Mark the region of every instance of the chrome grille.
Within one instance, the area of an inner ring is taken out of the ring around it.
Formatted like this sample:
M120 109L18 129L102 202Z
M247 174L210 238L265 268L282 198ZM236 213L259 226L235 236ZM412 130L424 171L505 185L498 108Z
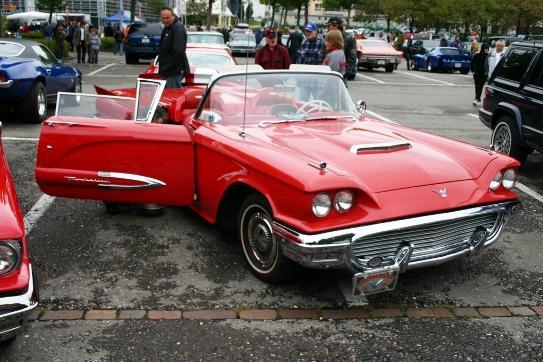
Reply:
M481 226L489 230L488 239L493 238L504 222L502 213L489 213L464 218L421 225L408 228L393 230L361 237L352 243L353 256L364 262L375 256L391 259L405 242L416 245L410 261L416 261L446 255L467 248L467 243L477 226Z

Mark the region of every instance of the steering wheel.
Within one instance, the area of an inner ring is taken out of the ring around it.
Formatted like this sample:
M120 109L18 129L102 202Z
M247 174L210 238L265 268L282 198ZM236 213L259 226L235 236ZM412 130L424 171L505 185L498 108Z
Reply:
M330 104L323 100L316 99L304 103L298 110L296 113L296 116L305 115L307 115L314 111L321 111L326 110L330 111L332 110L332 106Z

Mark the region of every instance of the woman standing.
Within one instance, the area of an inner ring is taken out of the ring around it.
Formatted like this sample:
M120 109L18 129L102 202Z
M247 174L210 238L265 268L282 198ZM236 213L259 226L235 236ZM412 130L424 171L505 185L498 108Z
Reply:
M475 86L475 98L472 104L475 106L480 105L482 91L487 78L485 67L485 62L487 58L489 50L489 46L486 44L482 44L480 51L473 56L471 64L471 71L473 74Z

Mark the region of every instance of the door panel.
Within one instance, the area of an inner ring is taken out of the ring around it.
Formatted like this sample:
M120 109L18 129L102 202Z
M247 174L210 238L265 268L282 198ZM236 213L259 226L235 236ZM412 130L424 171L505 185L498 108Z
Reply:
M45 193L56 196L136 203L154 203L170 205L186 205L191 203L194 191L194 155L191 137L184 126L176 125L134 122L129 120L56 116L44 122L39 140L36 170L36 179L40 187Z

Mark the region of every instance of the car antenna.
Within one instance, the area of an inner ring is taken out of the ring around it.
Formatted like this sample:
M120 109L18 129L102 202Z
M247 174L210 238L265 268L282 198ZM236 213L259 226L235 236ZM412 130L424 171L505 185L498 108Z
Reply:
M249 39L249 35L247 32L246 37L246 61L245 74L244 95L243 117L242 131L239 135L242 137L246 136L245 130L246 118L246 113L247 95L247 91L248 71L248 67Z

